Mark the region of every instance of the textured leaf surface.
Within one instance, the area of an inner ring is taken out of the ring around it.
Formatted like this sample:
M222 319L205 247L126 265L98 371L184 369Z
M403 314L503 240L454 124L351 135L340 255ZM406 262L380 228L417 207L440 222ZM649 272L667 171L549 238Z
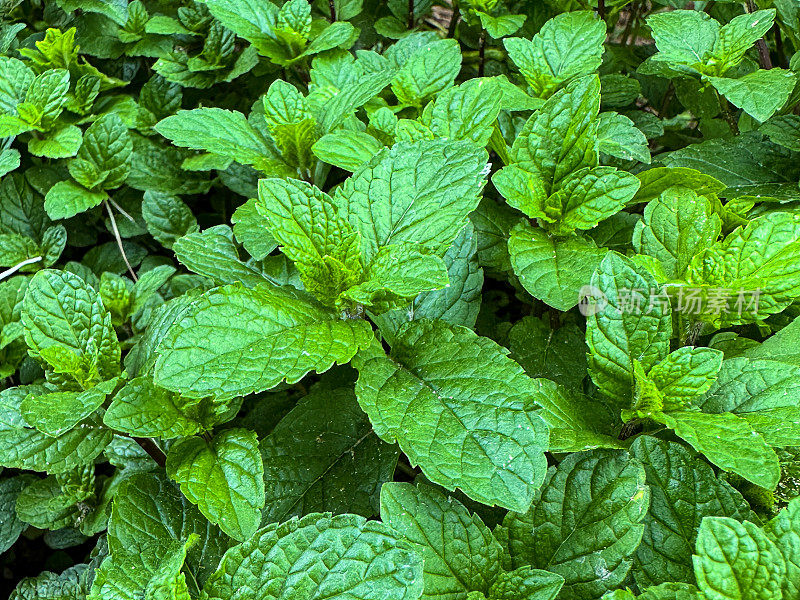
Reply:
M484 183L485 152L468 142L436 140L411 143L398 143L390 149L385 149L357 171L334 195L334 202L360 234L362 258L365 266L371 263L380 247L395 243L410 242L444 250L466 224L467 216L478 204L479 194Z
M104 423L113 429L139 437L158 437L166 439L195 435L200 429L200 424L183 410L183 403L178 395L155 386L149 378L140 377L131 380L115 395L103 418Z
M522 224L512 229L508 242L512 265L523 286L531 295L560 310L568 310L578 304L581 288L589 283L595 270L608 251L604 248L598 248L589 240L576 236L561 238L551 236L541 228L534 228L527 224Z
M383 482L391 480L397 460L398 450L378 438L365 414L360 409L351 389L341 388L332 390L323 388L303 398L259 445L263 460L266 495L263 523L281 522L293 516L301 516L313 512L354 513L371 518L378 510L378 495Z
M44 270L36 274L29 285L22 308L22 322L25 329L25 339L34 357L53 347L67 351L83 359L91 358L99 375L105 380L119 374L120 349L116 333L112 327L110 314L106 311L97 292L78 276L66 271Z
M560 85L579 75L591 73L599 67L606 30L605 24L588 11L575 11L561 14L546 22L539 32L529 41L522 38L510 38L504 42L510 57L520 70L536 96L548 97L556 91Z
M708 517L702 522L698 535L696 553L693 558L699 588L709 600L782 600L781 584L786 572L785 562L776 545L755 525L748 521L740 523L732 519L723 517Z
M731 412L747 419L755 430L760 433L769 444L774 446L793 445L800 440L800 386L798 382L800 368L775 361L733 358L723 362L719 377L706 396L694 403L705 412L714 413Z
M637 224L634 234L633 243L638 252L657 258L663 266L667 278L678 279L683 277L694 255L716 242L722 227L721 219L715 214L710 201L687 188L673 187L666 190L645 207L643 220Z
M593 380L603 393L625 405L631 400L633 369L633 360L639 360L646 370L665 357L669 349L669 339L672 333L670 307L668 303L656 302L648 313L650 294L659 294L659 288L652 276L645 270L618 254L610 252L603 260L591 280L591 285L601 292L603 301L597 305L598 311L587 316L586 341L590 351L589 370Z
M467 592L478 591L486 593L501 572L501 558L502 548L478 516L473 515L458 501L441 493L431 486L422 484L415 486L404 483L390 483L384 485L381 491L381 519L408 541L424 560L424 598L447 600L463 598Z
M257 529L260 522L260 510L264 504L264 469L255 432L243 429L229 429L216 434L210 442L198 437L191 437L181 440L171 447L167 456L167 474L180 484L182 492L189 500L197 505L202 513L226 533L238 540L248 539Z
M642 542L634 556L633 576L641 588L672 581L694 582L692 555L698 530L703 518L713 516L730 517L739 521L750 518L751 511L741 494L729 484L716 476L712 469L703 461L695 457L680 444L644 436L637 439L631 447L631 452L644 466L652 498L649 511L643 521L644 531Z
M724 470L729 470L758 485L771 489L777 484L780 477L780 470L775 452L768 446L763 437L752 428L747 420L730 413L712 414L690 411L675 411L658 418L679 436L692 445L698 452L702 452L712 462Z
M368 322L353 319L343 320L314 301L306 295L295 290L264 284L250 290L239 285L221 287L208 292L193 302L169 330L167 337L159 347L155 370L156 383L191 398L212 395L221 398L228 398L274 387L283 380L295 382L312 370L323 372L336 363L344 363L350 360L360 347L366 346L374 336Z
M230 549L223 558L217 570L208 580L203 590L203 597L209 600L229 600L234 597L240 600L322 600L326 598L337 598L357 600L414 600L422 594L422 559L400 542L396 534L384 524L353 515L331 516L325 513L314 513L305 517L266 527L245 543Z
M617 587L625 580L632 563L631 557L641 540L644 529L642 522L649 505L650 495L642 465L623 451L595 450L587 453L571 454L556 467L550 467L544 486L537 494L532 506L526 513L510 513L503 522L513 567L529 565L556 573L564 577L565 583L559 598L589 600Z
M130 554L149 547L166 548L173 542L187 540L192 533L199 536L198 542L188 552L187 567L199 584L203 584L231 543L229 538L202 516L198 509L181 494L177 487L163 475L145 473L132 476L121 484L112 507L108 533L108 543L111 554L126 552ZM163 550L158 553L165 556Z
M243 164L252 165L256 168L267 172L281 166L276 150L262 134L248 123L247 119L241 113L217 108L201 108L188 111L181 111L163 120L155 126L156 130L178 146L207 151L229 157Z
M394 343L391 359L378 352L358 357L359 378L356 389L360 405L370 417L377 434L388 442L397 441L413 464L419 464L430 479L452 490L459 486L469 497L485 503L521 510L526 509L545 474L544 450L547 446L547 429L540 417L533 411L536 393L531 381L517 364L506 357L507 352L495 343L468 330L441 322L415 321L404 326Z

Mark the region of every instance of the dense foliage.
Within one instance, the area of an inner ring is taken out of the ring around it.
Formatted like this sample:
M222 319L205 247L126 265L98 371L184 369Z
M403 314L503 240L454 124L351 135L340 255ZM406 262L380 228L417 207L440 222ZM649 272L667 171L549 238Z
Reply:
M790 600L800 597L800 466L800 6L796 0L682 2L677 0L273 0L0 0L0 565L13 600Z

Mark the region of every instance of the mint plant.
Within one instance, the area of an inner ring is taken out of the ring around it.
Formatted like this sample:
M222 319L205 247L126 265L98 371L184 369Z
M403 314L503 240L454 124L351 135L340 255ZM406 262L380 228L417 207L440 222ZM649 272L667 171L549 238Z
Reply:
M11 600L791 600L800 594L800 210L800 21L790 2L737 2L449 0L12 0L0 2L0 572Z

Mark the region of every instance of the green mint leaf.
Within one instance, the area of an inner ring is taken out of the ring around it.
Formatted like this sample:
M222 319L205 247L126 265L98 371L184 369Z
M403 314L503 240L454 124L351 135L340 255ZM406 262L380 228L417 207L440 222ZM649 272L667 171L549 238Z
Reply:
M416 106L422 106L431 97L452 85L461 68L461 54L457 40L447 39L434 41L420 48L409 56L395 76L392 82L392 90L401 103Z
M725 184L718 180L695 169L684 167L656 167L642 172L636 176L640 179L641 185L632 202L648 202L656 199L672 187L682 187L693 191L698 197L711 196L720 192L726 188Z
M21 117L25 118L21 111L23 104L37 117L35 121L26 120L40 130L46 130L50 128L62 111L69 85L70 75L68 71L61 69L46 70L34 79L27 91L24 103L16 105Z
M726 24L720 28L718 38L715 43L712 56L709 61L710 65L714 67L719 74L723 74L729 69L739 64L744 57L746 51L751 48L756 41L763 37L772 26L775 18L775 9L758 10L735 17Z
M331 516L327 513L316 513L278 525L274 524L259 531L248 541L229 550L222 559L218 569L209 579L203 589L203 597L209 600L228 600L236 595L243 600L255 600L264 596L278 600L309 600L338 597L359 600L414 600L422 595L422 559L407 547L387 525L354 515ZM316 575L294 583L297 570Z
M397 442L413 464L419 464L427 477L449 489L461 488L469 497L482 502L525 511L544 476L544 450L547 446L546 426L533 410L535 388L519 366L505 356L507 352L491 340L477 336L470 330L434 321L413 321L404 326L395 340L391 359L380 353L364 353L355 364L360 371L356 391L361 406L370 417L377 434L386 441ZM484 429L485 418L495 423L490 431Z
M148 582L145 591L145 600L191 600L185 576L181 571L187 555L187 548L196 543L199 538L196 534L189 537L185 544L173 544L166 558L159 566Z
M503 548L477 515L473 515L457 500L438 491L433 487L425 484L389 483L381 488L381 518L401 535L423 559L424 599L446 599L465 596L477 592L494 599L508 598L551 599L557 595L564 580L557 575L538 570L524 568L508 574L502 568L501 559Z
M16 106L25 100L28 91L36 76L34 72L22 61L16 58L4 56L0 58L0 81L3 83L0 86L0 107L4 113L9 113L13 115L16 111Z
M114 189L123 184L130 171L130 164L133 147L131 139L126 126L118 115L109 113L96 121L85 131L81 147L77 154L77 160L85 161L94 167L97 172L105 174L102 179L94 185L101 185L103 189Z
M550 467L544 486L537 494L530 509L524 513L509 513L503 522L512 567L528 566L542 568L562 576L566 580L559 597L567 600L596 598L605 592L619 586L625 580L632 563L631 557L641 541L644 528L642 521L649 505L650 495L642 465L623 451L595 450L585 453L571 454L556 467Z
M255 206L257 211L267 219L270 233L281 246L282 252L295 262L307 290L311 292L322 302L332 305L341 293L360 281L362 277L358 231L338 211L331 197L308 183L296 180L265 179L259 181L259 199Z
M346 298L368 305L384 296L390 301L393 297L412 298L423 292L429 292L443 288L449 283L446 267L441 258L426 252L415 244L393 244L380 248L366 274L364 282L343 292Z
M179 483L184 494L212 522L219 525L221 529L235 539L242 540L250 538L259 526L261 518L260 511L264 504L264 468L258 449L256 433L242 429L229 429L216 434L210 442L196 436L183 439L171 447L167 455L167 472L170 478Z
M552 329L543 319L527 316L513 325L508 334L508 345L513 359L521 365L532 378L546 378L559 383L570 389L580 389L587 372L585 336L584 330L574 324L565 323L557 329Z
M187 569L201 586L218 563L224 553L231 544L231 540L203 517L198 509L181 494L177 487L162 474L144 473L133 475L121 482L112 505L108 529L108 543L110 554L134 554L145 549L156 549L158 562L166 556L165 549L178 542L182 542L194 535L199 536L199 542L189 548L186 561Z
M492 38L497 39L516 33L523 25L526 19L526 15L520 14L510 14L494 16L480 11L476 11L482 26Z
M316 157L323 161L348 171L354 172L380 151L383 145L373 136L363 132L343 130L330 133L323 136L313 145L312 150Z
M99 205L107 198L107 193L92 191L72 181L60 181L47 192L44 206L49 217L54 220L67 219L84 212Z
M306 99L294 86L278 79L271 85L263 99L264 115L270 134L275 141L284 159L290 164L298 168L299 172L309 175L315 163L310 149L319 137L318 125L310 111Z
M692 411L675 411L667 414L655 414L655 418L666 425L699 452L703 453L711 462L724 470L732 472L757 485L770 489L774 488L780 477L780 468L774 451L744 418L730 413L711 414Z
M800 438L800 427L797 423L800 411L795 400L798 386L797 379L800 374L800 368L769 360L750 360L746 358L732 358L723 362L719 377L706 396L694 403L705 412L716 413L730 412L745 418L756 431L772 446L794 445Z
M722 312L718 317L725 323L740 323L754 320L783 310L800 288L800 273L797 269L797 263L790 258L795 255L800 243L800 219L790 213L776 212L768 218L756 218L743 227L738 228L724 239L694 257L687 270L687 278L690 283L731 290L733 294L759 290L757 305L743 307L741 314L735 309ZM747 260L738 259L747 256Z
M344 319L318 304L306 294L264 283L251 290L236 284L211 290L194 301L169 330L159 348L155 369L155 383L189 397L213 396L223 399L272 388L283 380L297 381L312 370L323 372L336 363L345 363L373 339L372 329L367 322L356 319Z
M180 238L191 233L195 233L199 230L196 219L186 204L177 197L157 192L147 191L144 195L144 199L142 203L142 215L147 225L148 230L154 238L168 248L172 248L173 244Z
M381 247L406 242L427 246L443 253L466 223L468 214L476 208L483 183L487 157L484 151L465 141L435 140L411 143L402 142L382 151L362 167L335 192L333 199L339 210L357 230L361 238L362 263L368 268Z
M492 133L492 127L499 114L502 104L502 94L496 80L491 78L476 78L447 90L438 95L430 111L428 126L437 137L459 140L469 140L482 147L486 146Z
M266 501L263 522L274 522L314 512L329 511L338 514L348 512L370 517L378 513L378 496L383 483L391 480L397 459L397 448L381 441L372 430L369 420L359 407L351 388L314 391L300 401L259 445L264 465L264 477L266 484Z
M633 121L624 115L612 112L604 112L599 115L598 122L598 148L600 152L625 160L636 160L648 164L652 161L647 138L643 132L635 126Z
M434 599L455 597L473 591L486 592L502 570L501 561L502 547L493 537L490 529L476 516L471 514L460 502L438 491L432 486L421 484L417 486L405 483L386 483L381 490L381 519L405 539L423 559L424 598Z
M543 409L541 415L550 429L550 451L555 452L576 452L598 448L622 448L622 444L613 436L617 424L610 409L596 399L590 399L579 392L569 389L549 379L540 378L534 381L538 389L537 402Z
M158 437L165 439L192 436L200 431L200 424L191 414L190 410L195 403L188 403L178 395L155 386L149 378L140 377L131 380L115 394L103 417L103 422L109 427L136 437Z
M509 572L501 572L490 588L487 597L498 600L554 600L558 595L563 585L563 577L545 570L521 567Z
M256 260L262 260L267 256L277 247L278 243L269 232L269 221L257 209L258 200L254 198L238 207L230 219L233 224L233 230L236 241L243 245L249 254Z
M759 131L768 136L771 141L784 147L794 151L800 151L800 116L790 114L788 115L779 115L771 118L759 127Z
M21 413L28 424L49 435L57 436L73 428L96 411L102 405L106 398L113 390L117 383L115 378L80 393L74 392L53 392L40 395L32 394L25 398L20 405Z
M700 590L710 600L746 600L753 599L778 600L782 599L781 584L786 572L785 562L777 546L755 525L748 521L742 523L726 517L706 517L700 526L694 560L695 572Z
M199 232L192 232L176 240L172 246L178 260L195 273L208 277L220 284L240 282L250 287L266 282L267 278L253 266L240 260L237 247L234 242L234 235L231 229L224 225L218 225Z
M775 114L787 101L797 81L796 75L790 71L776 68L768 70L759 70L736 79L721 77L708 77L711 84L735 106L740 108L760 122L765 121Z
M85 366L84 375L89 376L94 373L102 381L116 376L120 370L120 346L109 315L102 303L98 294L79 277L66 271L44 270L36 274L29 285L22 308L22 322L25 328L25 339L33 356L38 356L47 349L54 346L77 356Z
M642 435L631 446L631 452L644 466L652 497L649 511L643 522L645 528L642 542L634 556L633 576L641 589L671 581L695 582L692 564L692 552L700 525L705 517L715 516L730 517L740 521L752 516L749 507L737 490L716 475L708 464L693 455L680 444Z
M228 157L242 164L253 166L257 169L275 175L291 174L280 158L274 144L247 121L242 113L216 108L200 108L189 111L183 110L159 122L155 127L156 131L173 142L177 146L210 152Z
M23 489L36 479L27 475L19 475L12 477L4 477L0 482L0 555L12 547L27 526L18 516L16 510L17 499Z
M512 61L520 70L536 97L548 98L564 84L574 78L594 72L600 66L606 32L606 25L589 11L575 11L561 14L546 22L538 33L530 41L523 38L510 38L503 41Z
M28 144L28 149L31 154L42 157L51 158L67 158L75 156L78 152L82 144L82 132L76 125L67 125L51 130L42 139L32 138Z
M642 220L636 225L633 237L633 244L638 252L651 256L659 260L667 277L671 279L680 279L684 276L694 255L714 244L721 233L722 223L720 218L715 212L713 204L704 196L699 196L689 188L679 187L671 187L664 190L645 207ZM651 185L651 189L655 192L655 185Z
M720 139L713 139L697 144L693 144L679 150L661 155L659 160L668 167L688 167L701 170L726 185L726 196L731 197L746 195L767 196L783 199L797 199L797 175L796 164L791 158L791 153L780 147L765 140L761 134L754 132L744 132L732 140Z
M600 101L600 84L597 76L587 76L576 80L550 98L527 122L514 142L511 153L513 160L518 163L525 163L525 167L537 174L544 184L545 191L548 195L557 190L564 179L582 167L595 167L598 163L597 136L597 119Z
M262 48L269 48L271 40L270 32L277 24L278 9L271 3L262 3L249 0L204 0L204 3L208 8L212 15L226 27L253 44L261 52L268 55Z
M800 356L798 356L799 340L798 335L800 332L800 320L796 319L767 339L761 344L747 351L744 355L749 358L773 360L791 364L796 366L800 366Z
M648 377L655 385L664 398L664 409L668 411L683 407L709 390L716 380L723 363L723 353L718 350L685 346L669 354L649 371Z
M535 228L524 222L512 229L509 236L508 245L513 269L525 289L535 297L560 310L568 310L579 303L579 290L590 281L593 273L608 252L605 248L599 248L590 240L573 235L568 237L559 237L551 236L541 228Z
M388 338L396 334L400 326L407 321L423 319L439 319L457 325L474 328L481 305L481 290L484 282L483 271L477 259L477 235L472 224L468 223L466 227L461 231L443 257L449 283L441 289L421 293L412 300L410 305L402 309L398 309L375 316L373 320L377 322L383 335Z
M84 422L80 428L73 429L57 436L48 435L28 426L21 413L20 404L30 392L44 393L44 388L29 391L22 388L10 388L0 393L0 461L0 465L11 468L25 469L53 473L62 473L70 470L79 465L89 464L111 443L112 433L91 419Z
M763 530L766 535L778 548L785 560L786 568L786 575L783 580L782 586L784 597L790 597L800 590L800 541L798 525L800 502L793 500L771 520L763 526Z
M719 23L704 12L691 10L676 10L654 14L647 18L647 25L651 28L658 52L651 60L666 64L679 72L692 74L700 71L711 55L718 38L720 29Z
M86 565L80 564L69 568L57 575L49 571L45 571L37 577L23 579L12 593L8 600L37 600L41 599L54 600L81 598L85 597L87 590L86 578L88 571Z
M588 304L586 339L589 350L589 371L592 379L604 394L625 406L631 401L633 389L633 360L639 360L646 371L668 354L672 327L671 309L668 302L651 301L650 294L658 294L660 289L652 275L628 259L616 253L608 253L591 279L591 285L602 294L596 305Z

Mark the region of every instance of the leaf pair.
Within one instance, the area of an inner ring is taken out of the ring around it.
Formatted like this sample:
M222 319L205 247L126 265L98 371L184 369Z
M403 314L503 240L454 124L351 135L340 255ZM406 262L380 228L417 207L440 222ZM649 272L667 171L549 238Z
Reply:
M737 16L723 26L703 11L679 10L652 15L646 21L652 29L658 52L640 66L640 72L671 77L700 77L703 82L712 85L716 91L759 121L765 121L785 104L796 83L796 76L790 71L778 68L767 70L763 69L739 75L732 70L743 61L746 52L772 27L776 9L768 9Z

